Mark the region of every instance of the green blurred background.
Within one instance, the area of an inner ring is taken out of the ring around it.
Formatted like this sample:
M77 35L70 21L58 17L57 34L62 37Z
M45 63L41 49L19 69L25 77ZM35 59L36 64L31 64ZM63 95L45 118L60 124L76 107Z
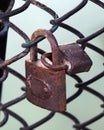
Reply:
M87 5L81 10L77 13L65 21L67 24L79 30L86 36L87 36L95 32L104 26L104 10L93 3L89 1ZM21 28L30 38L32 33L36 30L40 28L48 29L52 27L51 26L49 22L53 18L47 13L39 8L35 6L31 5L27 10L22 13L17 15L10 18L10 20L20 28ZM99 99L92 95L84 91L82 95L72 102L67 106L67 111L68 111L73 114L82 122L88 120L99 113L103 110L99 107L102 103ZM30 124L36 122L46 116L49 112L48 110L42 109L38 107L33 105L26 100L23 101L9 108L14 111L23 117ZM21 87L24 86L23 82L22 82L18 79L10 74L9 75L9 76L5 82L4 82L2 98L2 102L5 103L19 96L24 92L20 91ZM53 118L43 125L42 125L36 129L39 130L73 130L72 124L74 126L74 122L58 113L53 117ZM39 0L39 2L41 2L52 8L59 16L61 16L78 5L81 1L82 0L69 0L71 1L65 0L67 1L61 0ZM6 59L8 59L23 51L24 50L21 46L22 43L24 43L24 40L17 34L11 29L9 29L8 42L6 57ZM104 57L102 57L93 51L89 49L86 49L86 51L89 55L93 61L93 65L90 71L91 72L79 74L82 78L84 82L85 81L104 70L103 61L104 63ZM78 38L73 34L61 28L58 28L58 29L54 34L59 44L64 44L73 42L77 40ZM30 58L28 54L27 56L20 60L10 65L10 67L11 67L19 72L25 76L25 60ZM0 128L2 130L18 130L21 126L21 124L15 120L11 117L10 116L9 120L5 126ZM77 82L70 77L66 77L67 81L67 97L71 96L71 95L77 91L77 88L74 88L74 84ZM104 94L104 77L98 81L90 85L90 87L91 87L103 94ZM89 42L93 44L104 50L104 33L96 38ZM103 118L87 127L91 128L93 130L104 130L104 120ZM39 46L39 47L49 52L49 48L47 40L43 40ZM19 0L15 2L15 4L14 9L21 6L24 2L21 0Z

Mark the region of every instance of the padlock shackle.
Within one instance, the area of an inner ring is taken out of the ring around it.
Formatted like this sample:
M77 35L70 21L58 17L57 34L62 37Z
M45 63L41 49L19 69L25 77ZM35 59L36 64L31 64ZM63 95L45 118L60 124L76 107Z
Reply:
M62 61L61 60L61 54L57 41L55 37L52 33L51 31L43 29L39 29L33 33L31 37L31 41L35 41L37 37L42 36L46 37L49 42L51 46L52 52L52 64L55 65L60 65ZM37 45L35 45L31 47L30 50L30 59L32 62L37 61L37 51L38 53Z
M47 68L57 71L63 70L67 70L68 68L68 66L64 64L58 65L59 66L54 66L50 64L46 61L46 58L50 57L51 55L52 57L52 53L44 53L41 57L41 61Z

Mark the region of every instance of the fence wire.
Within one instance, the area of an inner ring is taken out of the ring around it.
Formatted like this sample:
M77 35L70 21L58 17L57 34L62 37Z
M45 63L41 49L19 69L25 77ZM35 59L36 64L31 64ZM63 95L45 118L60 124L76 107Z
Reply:
M58 15L54 10L40 2L35 0L24 0L24 5L18 8L13 10L15 0L8 0L8 2L6 2L5 6L0 6L0 38L4 37L5 40L6 38L5 34L7 33L9 28L11 28L22 37L25 41L26 42L22 44L23 49L25 50L16 55L6 60L1 57L0 60L0 67L2 75L1 76L0 81L1 85L8 77L9 72L10 73L18 78L24 82L24 85L26 85L25 82L26 79L23 75L11 68L7 66L17 61L24 57L28 54L30 50L29 48L34 45L43 40L45 38L43 37L39 37L33 42L31 42L30 38L22 30L9 20L9 18L20 13L21 13L31 6L31 4L32 4L45 11L53 17L53 19L49 21L52 26L50 30L53 34L57 29L62 28L78 36L80 38L75 42L81 45L84 51L87 48L97 53L102 57L104 58L104 50L90 43L89 41L95 38L104 33L104 27L98 30L92 34L86 37L80 31L73 27L63 22L67 19L68 19L87 5L89 1L93 2L95 4L100 8L104 9L104 4L103 2L99 0L83 0L74 8L60 17ZM67 99L67 104L74 101L77 98L85 91L86 91L90 94L95 96L102 101L101 107L101 111L99 114L84 122L80 122L80 120L76 116L71 113L67 111L58 113L68 118L74 122L73 129L78 130L91 130L89 126L93 123L97 122L100 119L104 118L104 95L99 92L93 88L88 86L95 82L99 81L104 75L104 70L101 71L103 72L100 72L93 77L88 80L83 81L79 75L67 75L69 76L75 80L76 80L77 84L73 85L78 89L76 93L75 93ZM28 124L25 119L16 113L9 109L9 107L14 105L20 102L26 98L25 87L21 88L21 91L25 92L19 97L12 100L4 104L1 101L0 106L0 110L4 115L3 119L0 122L0 127L1 127L5 126L8 121L9 123L9 118L10 116L22 124L22 126L19 130L32 130L40 126L50 120L57 113L53 112L50 112L46 117L42 119L37 122L35 122L31 125ZM38 52L42 55L45 51L39 48L38 47ZM0 89L1 91L1 95L2 93L2 89ZM1 42L0 40L0 45L1 45L2 40ZM2 48L2 46L0 46L0 48Z

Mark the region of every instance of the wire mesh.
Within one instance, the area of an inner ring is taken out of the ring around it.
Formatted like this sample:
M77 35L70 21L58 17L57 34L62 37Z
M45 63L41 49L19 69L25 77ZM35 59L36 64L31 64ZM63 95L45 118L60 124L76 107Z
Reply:
M89 41L92 40L100 35L104 33L104 27L98 30L90 35L86 37L84 36L82 32L81 32L75 28L63 22L73 16L79 11L87 5L89 1L92 2L98 6L100 7L98 8L104 9L104 4L102 1L98 0L83 0L74 8L60 17L57 14L54 10L40 2L35 0L24 0L24 5L23 5L17 9L12 10L13 7L15 2L14 0L10 0L8 4L8 6L4 6L7 8L3 10L1 6L0 15L0 19L4 25L3 26L3 30L1 27L0 33L0 37L4 36L6 34L4 33L8 31L8 28L11 28L22 37L25 41L22 45L23 48L26 48L22 52L14 56L9 59L5 60L1 57L0 62L0 68L2 71L2 75L0 79L0 83L4 83L7 78L8 78L8 74L10 73L24 82L24 85L26 85L25 80L26 82L26 79L23 75L11 68L7 66L19 60L20 60L28 54L30 50L29 48L34 45L40 42L45 38L43 37L39 37L33 42L32 43L30 39L25 32L22 31L22 30L9 20L9 18L20 13L21 13L31 6L31 4L45 11L53 17L53 20L50 20L50 24L52 24L50 31L53 33L58 29L62 28L74 34L80 38L76 41L76 43L81 45L83 49L84 50L88 48L92 51L96 53L103 58L104 58L104 50L90 43ZM98 114L87 120L83 122L78 119L74 114L69 111L62 112L58 113L68 118L74 122L73 129L80 130L91 130L90 125L95 123L104 117L104 95L95 89L91 85L94 83L99 82L104 76L104 70L101 71L103 72L100 72L93 77L87 80L88 81L84 80L84 82L80 76L81 75L68 75L68 77L70 77L76 81L78 83L73 85L78 90L73 95L68 97L67 100L67 105L71 104L70 103L75 101L75 99L79 98L85 91L92 95L96 96L96 98L100 99L102 103L100 106L102 111ZM1 127L5 126L8 121L9 123L9 117L12 117L23 125L18 129L22 130L32 130L39 127L40 126L45 123L47 124L48 121L53 118L56 114L55 112L50 112L46 117L42 119L37 122L35 122L31 125L29 125L27 121L20 115L9 109L9 107L13 106L18 103L25 99L26 99L25 87L22 87L21 90L24 93L19 97L14 99L9 101L9 102L3 104L1 101L0 106L0 110L4 115L3 119L0 122L0 127ZM39 48L38 47L38 52L42 55L45 51ZM2 93L2 88L1 90L1 95Z

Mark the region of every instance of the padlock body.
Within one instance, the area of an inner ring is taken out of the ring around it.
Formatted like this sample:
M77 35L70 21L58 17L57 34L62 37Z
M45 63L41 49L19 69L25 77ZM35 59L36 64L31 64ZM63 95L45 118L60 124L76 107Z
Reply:
M26 89L27 99L32 103L40 107L53 111L65 111L66 109L66 87L65 70L56 71L49 69L45 67L38 66L35 62L31 62L31 60L27 60L26 63Z
M92 65L92 62L90 58L86 53L79 45L75 43L70 43L72 44L60 45L59 47L62 54L62 57L65 65L66 63L69 69L67 71L68 74L74 74L78 73L85 72L89 71Z

